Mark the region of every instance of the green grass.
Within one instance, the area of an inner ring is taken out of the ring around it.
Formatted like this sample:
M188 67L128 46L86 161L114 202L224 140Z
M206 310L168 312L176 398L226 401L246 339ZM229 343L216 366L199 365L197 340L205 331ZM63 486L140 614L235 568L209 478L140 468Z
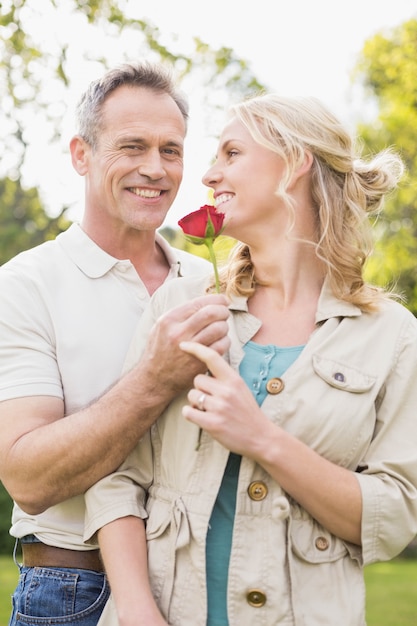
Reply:
M11 557L9 557L0 555L0 626L7 626L11 610L11 595L16 585L18 577L18 570Z
M417 559L398 559L390 562L374 564L366 568L365 573L367 592L367 614L368 626L417 626Z
M384 563L379 563L366 567L365 575L367 590L367 626L417 626L417 560L411 559L406 560L402 559ZM7 626L10 613L11 602L10 597L17 581L18 571L11 558L4 556L0 556L0 626Z

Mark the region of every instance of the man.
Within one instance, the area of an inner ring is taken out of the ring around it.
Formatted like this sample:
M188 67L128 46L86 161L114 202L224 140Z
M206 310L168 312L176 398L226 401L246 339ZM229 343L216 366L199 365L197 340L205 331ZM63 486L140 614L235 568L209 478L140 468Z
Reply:
M111 71L90 86L78 106L79 132L69 143L75 171L85 178L85 211L80 225L74 224L54 240L19 255L0 268L0 478L15 501L11 532L22 544L23 574L16 590L11 625L40 617L85 626L96 625L109 592L97 548L82 542L84 518L84 492L99 479L116 469L173 397L201 370L201 363L187 356L177 346L182 339L195 339L224 353L227 348L227 307L223 296L207 295L170 312L159 321L150 336L145 357L127 375L119 379L128 345L138 320L152 293L166 280L211 269L204 260L173 249L156 233L177 193L183 175L183 148L188 112L187 104L172 84L169 73L156 65L126 65Z

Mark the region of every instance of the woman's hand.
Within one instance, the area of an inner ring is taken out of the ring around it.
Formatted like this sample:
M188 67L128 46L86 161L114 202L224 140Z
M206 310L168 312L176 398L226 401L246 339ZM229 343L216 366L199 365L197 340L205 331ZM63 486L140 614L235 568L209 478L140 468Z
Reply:
M183 416L208 432L224 446L233 452L251 458L263 467L275 481L317 520L331 532L348 541L360 545L361 537L362 495L354 472L338 466L322 457L308 446L269 420L261 410L241 377L212 349L194 342L181 343L181 348L204 362L212 376L198 375L194 380L194 387L188 394L189 405L183 407Z
M258 406L252 394L243 380L217 352L196 342L184 342L180 344L181 349L204 362L211 375L197 375L194 380L194 387L188 394L189 405L184 407L182 412L184 417L208 432L225 447L233 452L250 457L255 458L258 447L257 442L267 436L268 431L275 428Z

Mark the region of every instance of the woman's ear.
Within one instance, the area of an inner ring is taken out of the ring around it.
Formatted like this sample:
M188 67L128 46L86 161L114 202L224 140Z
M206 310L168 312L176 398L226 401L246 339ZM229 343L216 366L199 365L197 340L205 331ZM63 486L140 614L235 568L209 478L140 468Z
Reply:
M302 162L294 171L291 177L290 183L287 189L290 189L306 174L310 171L314 160L313 155L309 150L304 150L304 157Z
M83 138L79 135L75 135L70 142L70 150L72 163L74 168L79 175L83 176L87 173L88 169L88 154L91 148Z
M313 155L310 150L305 150L303 163L300 168L300 170L302 175L306 173L311 169L313 162Z

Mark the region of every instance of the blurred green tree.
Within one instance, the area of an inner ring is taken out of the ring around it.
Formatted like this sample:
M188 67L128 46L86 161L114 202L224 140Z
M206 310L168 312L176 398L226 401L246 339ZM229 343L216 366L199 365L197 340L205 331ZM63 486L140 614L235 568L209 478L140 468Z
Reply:
M18 252L32 247L41 243L46 240L53 239L70 225L70 221L65 218L65 207L62 208L61 213L57 216L53 217L46 215L41 199L36 188L22 189L20 181L7 178L0 180L0 265L4 263Z
M391 146L400 152L406 165L407 173L399 189L386 203L385 209L375 224L376 242L375 254L369 263L367 273L369 278L378 284L392 283L405 297L408 308L417 316L417 108L417 20L413 19L385 34L379 33L365 43L360 60L354 72L354 77L362 82L375 112L368 121L358 126L358 133L364 143L365 149L372 152Z
M0 554L6 554L11 555L13 550L14 540L9 533L10 524L12 507L12 500L0 481Z

